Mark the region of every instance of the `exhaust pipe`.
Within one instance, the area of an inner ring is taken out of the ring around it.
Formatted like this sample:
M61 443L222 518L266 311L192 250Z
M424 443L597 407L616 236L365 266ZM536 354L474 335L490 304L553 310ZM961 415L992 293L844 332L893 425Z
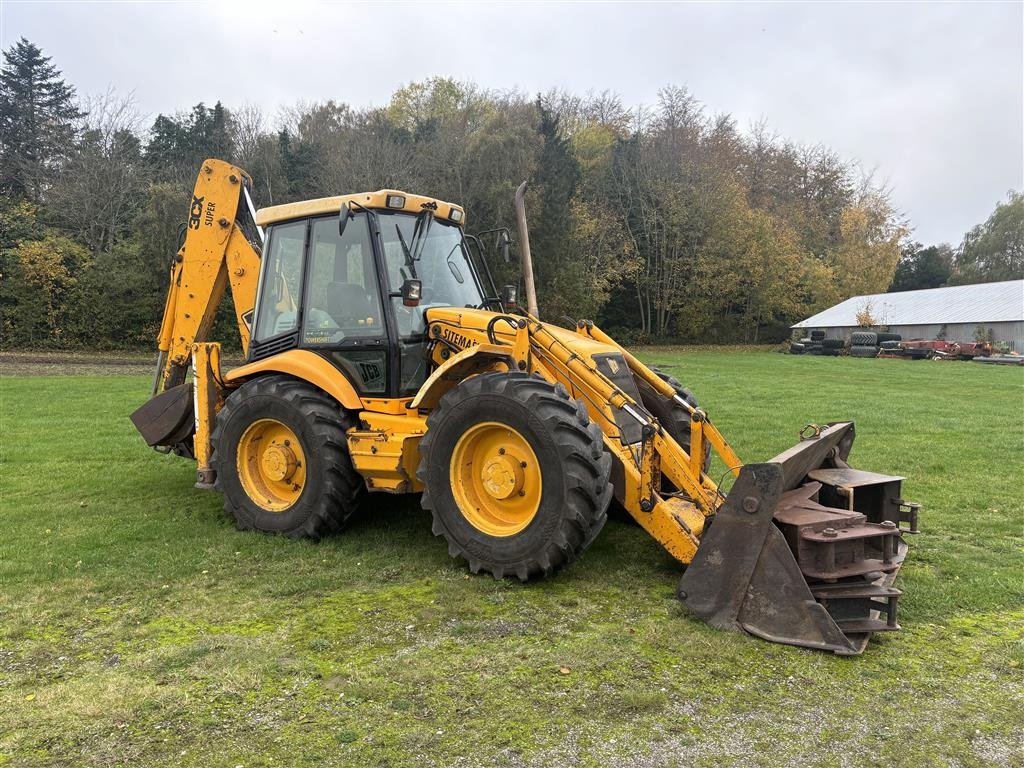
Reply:
M517 221L517 225L521 246L521 263L524 276L528 313L535 318L539 319L535 285L526 216L524 196L527 183L525 181L520 184L515 193L515 209Z

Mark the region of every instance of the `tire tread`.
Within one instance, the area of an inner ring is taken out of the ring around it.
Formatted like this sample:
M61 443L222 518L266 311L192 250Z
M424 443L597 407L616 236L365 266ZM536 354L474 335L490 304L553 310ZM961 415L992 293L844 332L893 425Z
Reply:
M522 581L548 576L575 560L594 541L607 519L607 508L613 491L610 481L611 457L605 452L600 428L591 422L582 403L574 400L563 386L526 373L513 372L483 374L463 381L444 395L435 409L427 418L427 430L420 443L421 459L417 475L425 487L420 504L432 514L432 533L447 540L449 555L466 560L472 573L488 572L497 578L515 577ZM484 562L467 551L445 524L446 514L461 514L458 509L448 510L435 501L428 482L430 461L438 428L450 411L463 401L484 394L496 394L513 399L527 406L542 422L551 436L566 472L566 507L556 528L544 546L519 562Z
M327 394L308 383L285 375L267 375L246 383L230 394L218 416L211 438L212 447L211 464L216 471L215 489L223 494L225 511L240 530L258 530L255 518L243 504L231 499L223 479L227 473L236 471L233 457L226 456L219 448L225 426L234 416L235 411L243 400L257 396L275 397L290 404L304 414L314 433L317 442L312 448L320 453L325 465L323 493L307 516L295 526L282 532L285 536L317 540L341 530L357 508L359 500L365 490L365 482L352 465L347 448L346 430L356 425L355 417L343 408Z

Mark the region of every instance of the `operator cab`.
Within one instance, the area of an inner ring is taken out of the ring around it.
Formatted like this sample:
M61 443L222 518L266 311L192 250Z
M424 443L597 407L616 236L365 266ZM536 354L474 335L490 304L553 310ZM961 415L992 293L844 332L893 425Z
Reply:
M414 395L428 375L426 311L432 307L480 307L487 303L485 289L463 232L465 213L459 206L394 190L383 190L373 193L319 199L261 209L255 220L267 229L252 330L250 360L258 360L296 347L320 354L344 373L362 397L402 397ZM418 303L408 292L420 289Z

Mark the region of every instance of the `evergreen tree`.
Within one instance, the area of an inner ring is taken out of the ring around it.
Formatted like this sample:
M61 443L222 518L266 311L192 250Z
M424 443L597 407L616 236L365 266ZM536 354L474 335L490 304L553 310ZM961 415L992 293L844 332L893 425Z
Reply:
M278 144L282 174L285 182L284 188L281 192L282 201L299 200L314 194L312 181L315 159L314 149L309 143L299 140L294 140L287 130L280 130L278 137Z
M83 116L74 103L75 90L62 79L60 71L50 63L51 59L43 55L41 49L22 37L3 54L5 62L0 78L0 187L14 197L25 197L36 202L40 201L48 184L72 145L76 132L76 123Z
M904 245L892 284L889 290L893 292L935 288L944 286L950 280L954 255L952 248L947 243L925 248L919 242L911 242Z
M574 294L581 284L582 261L573 259L571 238L572 230L572 203L581 179L580 167L567 138L561 133L559 116L538 98L536 104L540 119L537 131L543 140L533 180L539 199L539 206L531 216L530 238L537 283L544 288L538 292L541 315L556 322L561 315L574 311L576 303Z
M172 116L158 115L153 124L145 152L147 162L166 177L192 180L204 159L213 158L231 161L233 157L233 143L231 117L219 100L211 109L201 102L194 106L189 114Z

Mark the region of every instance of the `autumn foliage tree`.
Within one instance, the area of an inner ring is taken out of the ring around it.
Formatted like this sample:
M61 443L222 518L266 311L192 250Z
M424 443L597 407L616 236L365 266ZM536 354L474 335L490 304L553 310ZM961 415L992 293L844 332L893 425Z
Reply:
M0 276L0 343L9 346L149 346L159 320L169 261L177 249L195 171L205 157L222 157L248 170L259 205L369 189L402 188L463 204L470 232L514 227L513 192L524 179L542 318L558 323L565 317L595 319L626 341L773 341L787 336L789 324L851 294L883 292L893 280L906 230L884 193L851 164L824 147L799 145L771 133L764 124L743 133L728 115L710 115L686 88L665 87L654 105L627 109L613 92L579 95L555 90L537 96L493 91L446 77L408 83L379 108L361 108L334 100L285 106L272 120L260 106L216 103L143 121L130 102L113 93L76 102L73 89L38 48L23 39L5 52L0 123ZM968 263L1000 264L990 243L1013 242L1013 216L1001 214L961 248L960 273L970 274ZM500 262L489 238L490 260L499 285L520 280L517 265ZM33 118L41 107L51 111L45 126ZM230 316L218 330L230 341Z
M971 229L966 235L955 257L952 282L959 284L1020 279L1024 278L1024 194L1011 191L1006 201L998 203L995 210L985 222Z

